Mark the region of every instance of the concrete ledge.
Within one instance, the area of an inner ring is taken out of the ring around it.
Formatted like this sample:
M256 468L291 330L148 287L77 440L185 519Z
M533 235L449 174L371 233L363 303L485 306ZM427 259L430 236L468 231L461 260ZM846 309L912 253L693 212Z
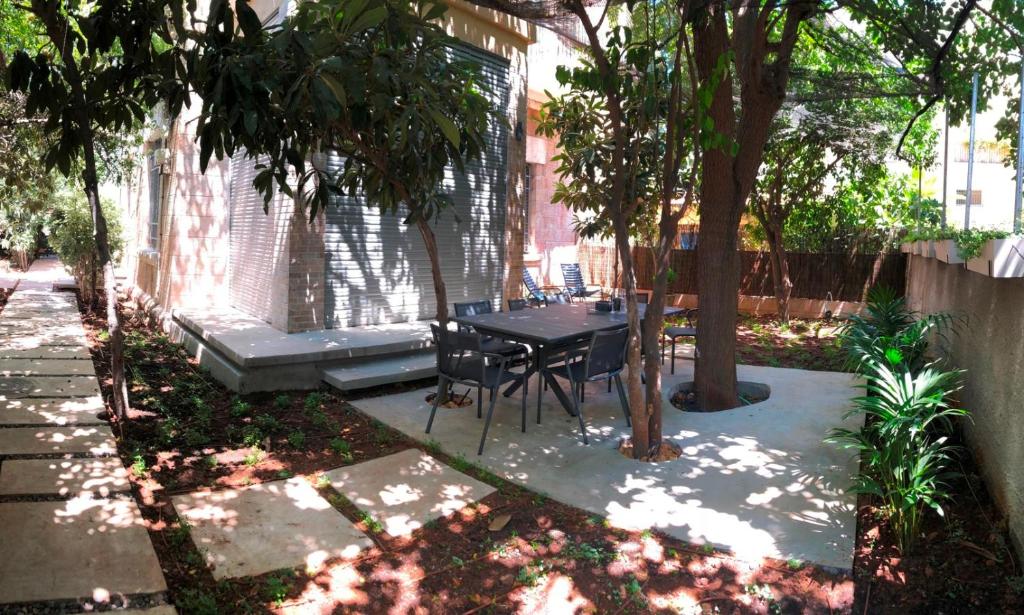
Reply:
M293 364L307 362L325 362L361 357L387 355L427 348L432 346L428 322L415 322L324 330L287 334L258 319L231 308L217 308L215 313L209 311L175 310L173 314L174 321L239 366L251 367Z

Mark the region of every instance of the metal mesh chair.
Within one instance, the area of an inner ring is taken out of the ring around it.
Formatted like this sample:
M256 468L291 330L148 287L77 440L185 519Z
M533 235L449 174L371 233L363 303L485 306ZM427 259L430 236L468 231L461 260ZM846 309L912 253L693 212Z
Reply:
M524 345L496 338L492 336L483 335L480 340L484 352L505 356L511 359L519 359L526 360L529 355L529 349ZM454 309L456 316L466 316L493 313L492 304L488 299L469 302L454 302ZM471 332L471 328L460 324L458 328L460 332L466 333Z
M696 341L697 333L697 329L693 322L693 317L697 315L698 309L689 309L683 314L686 321L686 326L671 326L664 329L664 334L662 338L662 343L661 352L663 365L665 360L665 339L671 340L671 362L670 373L674 374L676 358L676 343L678 339L683 338L691 337Z
M528 293L527 300L538 307L544 303L544 291L536 282L533 278L528 269L524 267L523 270L523 281Z
M520 311L526 309L529 305L529 301L526 299L508 299L508 305L509 311Z
M425 433L430 433L442 392L447 390L451 383L490 389L490 402L478 449L478 455L482 454L497 398L498 388L505 384L516 381L522 381L521 432L526 432L526 401L528 393L528 379L522 374L508 371L508 356L484 351L480 334L446 330L432 323L431 329L437 349L438 391L432 405ZM480 413L478 396L478 418Z
M567 294L566 290L555 293L544 294L544 305L546 306L554 304L568 304L572 303L571 297Z
M567 353L563 364L543 367L543 371L566 379L570 382L570 391L584 443L589 444L585 424L581 410L583 385L588 382L606 381L615 381L627 426L631 425L628 403L621 379L621 373L624 368L628 331L627 326L612 330L595 332L586 348L571 351Z
M601 288L591 289L586 286L579 263L564 263L560 265L563 274L565 289L571 298L580 298L585 299L601 292Z

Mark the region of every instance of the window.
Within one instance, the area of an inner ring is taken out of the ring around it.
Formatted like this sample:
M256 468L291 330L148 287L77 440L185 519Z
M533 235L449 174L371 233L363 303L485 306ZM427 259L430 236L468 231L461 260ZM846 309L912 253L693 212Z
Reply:
M147 158L148 163L149 195L149 222L148 247L154 250L159 250L160 226L164 181L163 158L165 154L166 140L160 139L151 143Z
M958 189L956 192L956 206L965 206L967 201L966 196L966 189ZM982 205L982 190L972 190L971 207Z
M980 141L975 143L974 162L982 164L987 163L1000 163L1008 157L1009 153L1009 148L1007 143ZM961 143L952 154L955 162L969 162L969 143Z
M276 26L280 26L288 14L290 1L288 0L283 0L280 5L265 18L262 22L263 28L268 28Z
M527 253L530 243L530 223L531 205L532 201L531 196L532 168L533 164L525 164L524 175L523 208L524 213L523 234L523 250Z

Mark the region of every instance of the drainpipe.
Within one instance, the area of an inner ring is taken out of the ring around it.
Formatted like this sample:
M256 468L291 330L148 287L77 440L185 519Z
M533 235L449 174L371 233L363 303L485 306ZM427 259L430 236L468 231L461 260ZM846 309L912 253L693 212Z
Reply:
M1024 187L1024 57L1022 57L1021 65L1020 84L1020 93L1018 123L1018 136L1016 170L1016 186L1014 206L1013 229L1014 234L1019 234L1021 230L1022 190Z
M942 229L945 229L947 224L946 215L947 217L947 207L948 165L949 143L949 124L948 105L944 104L944 144L943 167L942 202L942 208L940 221Z
M964 230L970 230L970 210L972 198L972 188L974 157L977 102L979 78L979 74L974 72L972 82L971 116L970 120L969 149L966 193L964 221Z

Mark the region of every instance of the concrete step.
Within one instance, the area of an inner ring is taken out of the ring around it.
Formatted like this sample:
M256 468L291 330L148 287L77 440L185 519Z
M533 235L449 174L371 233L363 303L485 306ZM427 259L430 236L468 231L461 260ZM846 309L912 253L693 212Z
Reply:
M385 384L428 378L436 375L436 352L432 349L418 352L362 361L352 361L341 365L321 368L323 380L333 387L343 391L357 390Z

